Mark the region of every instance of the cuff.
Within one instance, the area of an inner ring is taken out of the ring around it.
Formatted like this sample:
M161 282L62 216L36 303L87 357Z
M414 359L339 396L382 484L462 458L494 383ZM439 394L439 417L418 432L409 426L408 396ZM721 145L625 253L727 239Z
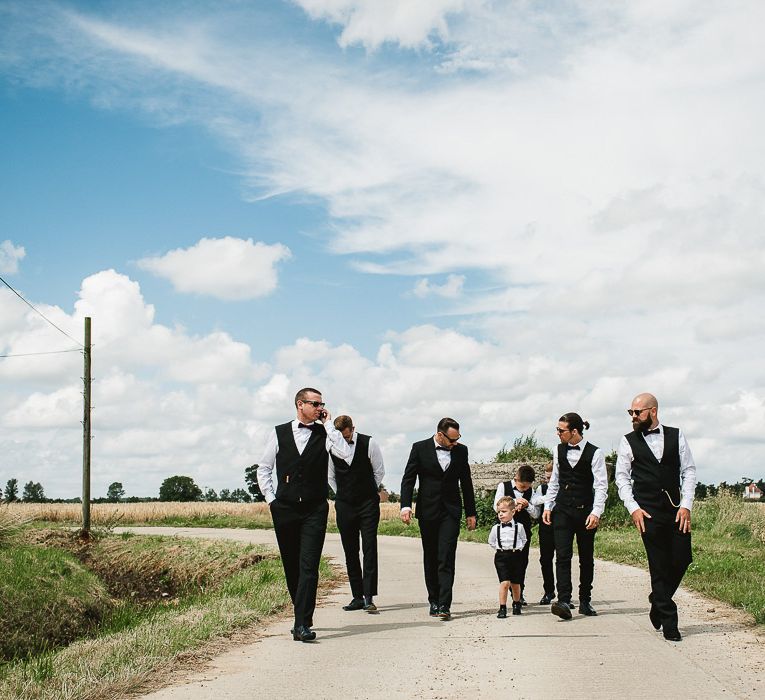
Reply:
M686 498L682 498L680 502L680 507L688 509L690 512L692 509L693 501L694 500Z
M276 499L274 494L266 494L265 497L266 503L269 505Z

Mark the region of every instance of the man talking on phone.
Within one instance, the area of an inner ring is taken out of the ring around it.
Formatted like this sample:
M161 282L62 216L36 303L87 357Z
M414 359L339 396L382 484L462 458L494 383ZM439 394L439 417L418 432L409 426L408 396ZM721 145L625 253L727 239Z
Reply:
M295 641L308 642L315 640L316 634L312 629L318 584L320 558L326 532L328 513L328 452L346 460L350 458L350 447L341 434L334 426L319 391L312 388L303 388L295 395L296 420L276 426L271 432L257 470L258 484L270 508L288 588L294 608L294 626L291 632ZM274 487L274 469L277 483Z

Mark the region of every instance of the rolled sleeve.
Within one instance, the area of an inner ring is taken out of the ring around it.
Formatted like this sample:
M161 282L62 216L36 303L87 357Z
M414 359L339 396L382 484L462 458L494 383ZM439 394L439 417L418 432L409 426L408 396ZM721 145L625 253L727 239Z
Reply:
M272 430L269 434L263 454L258 463L257 476L258 484L267 504L270 504L275 498L275 494L273 484L273 471L278 450L278 445L276 431Z
M592 514L600 519L604 511L607 498L608 480L605 459L602 449L598 448L593 455L592 464L592 471L594 482L594 496Z
M693 457L690 448L682 431L679 431L680 474L681 482L681 494L680 507L686 508L691 511L694 502L697 473Z
M618 490L619 496L627 509L631 514L639 509L639 505L635 499L633 494L632 479L632 466L633 456L631 448L626 437L622 437L617 452L617 458L615 470L615 480Z

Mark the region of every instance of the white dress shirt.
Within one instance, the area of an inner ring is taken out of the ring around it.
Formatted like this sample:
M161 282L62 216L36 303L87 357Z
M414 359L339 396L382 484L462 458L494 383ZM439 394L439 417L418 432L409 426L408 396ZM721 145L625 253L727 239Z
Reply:
M604 454L598 447L593 454L591 469L593 476L594 497L592 510L590 514L600 518L604 511L607 498L608 480ZM553 469L547 492L545 509L553 511L555 502L560 486L558 455L558 449L554 449ZM581 449L566 449L567 461L572 468L576 466L588 442L585 438L575 445Z
M488 544L495 550L515 551L522 550L525 546L527 541L525 528L520 524L511 519L510 524L502 526L501 522L498 529L496 524L491 527L488 539ZM498 530L500 534L498 542L497 534ZM515 542L515 547L512 546Z
M529 514L532 519L538 519L540 514L540 506L534 502L533 491L532 496L529 500L529 505L527 508ZM494 509L496 512L498 500L506 495L504 485L504 482L500 482L495 493L494 504ZM522 498L524 492L517 489L513 483L512 493L507 495L509 495L515 499Z
M632 484L632 471L633 453L627 438L623 436L618 447L615 474L615 481L618 488L619 496L631 514L640 507L634 498ZM678 439L679 443L681 494L680 507L691 510L695 494L696 476L696 469L692 454L683 433L680 429ZM644 436L643 438L653 454L659 462L663 456L664 448L664 429L660 423L658 427L660 432Z
M371 463L376 486L379 487L384 477L385 472L382 454L378 443L370 436L368 451L368 456ZM335 475L335 466L330 454L328 465L328 482L333 491L337 493L337 485ZM355 430L354 432L351 443L346 443L350 449L350 455L345 461L350 465L354 458L357 443Z
M531 500L532 504L543 509L548 500L548 496L542 493L542 485L540 484L534 491Z
M269 433L263 455L258 463L257 476L259 487L269 505L275 498L275 490L273 484L273 472L279 447L275 428ZM324 425L327 435L325 446L327 452L331 452L342 459L348 460L351 446L345 440L340 432L336 429L331 421L327 421ZM312 430L299 426L299 422L296 418L292 423L292 430L298 452L302 454L312 434Z

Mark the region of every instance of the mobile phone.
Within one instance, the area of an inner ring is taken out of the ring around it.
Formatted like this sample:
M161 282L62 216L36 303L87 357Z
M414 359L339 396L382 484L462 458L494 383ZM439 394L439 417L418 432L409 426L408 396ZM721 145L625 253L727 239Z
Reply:
M328 415L326 410L321 410L319 415L321 420L325 420L327 416Z

